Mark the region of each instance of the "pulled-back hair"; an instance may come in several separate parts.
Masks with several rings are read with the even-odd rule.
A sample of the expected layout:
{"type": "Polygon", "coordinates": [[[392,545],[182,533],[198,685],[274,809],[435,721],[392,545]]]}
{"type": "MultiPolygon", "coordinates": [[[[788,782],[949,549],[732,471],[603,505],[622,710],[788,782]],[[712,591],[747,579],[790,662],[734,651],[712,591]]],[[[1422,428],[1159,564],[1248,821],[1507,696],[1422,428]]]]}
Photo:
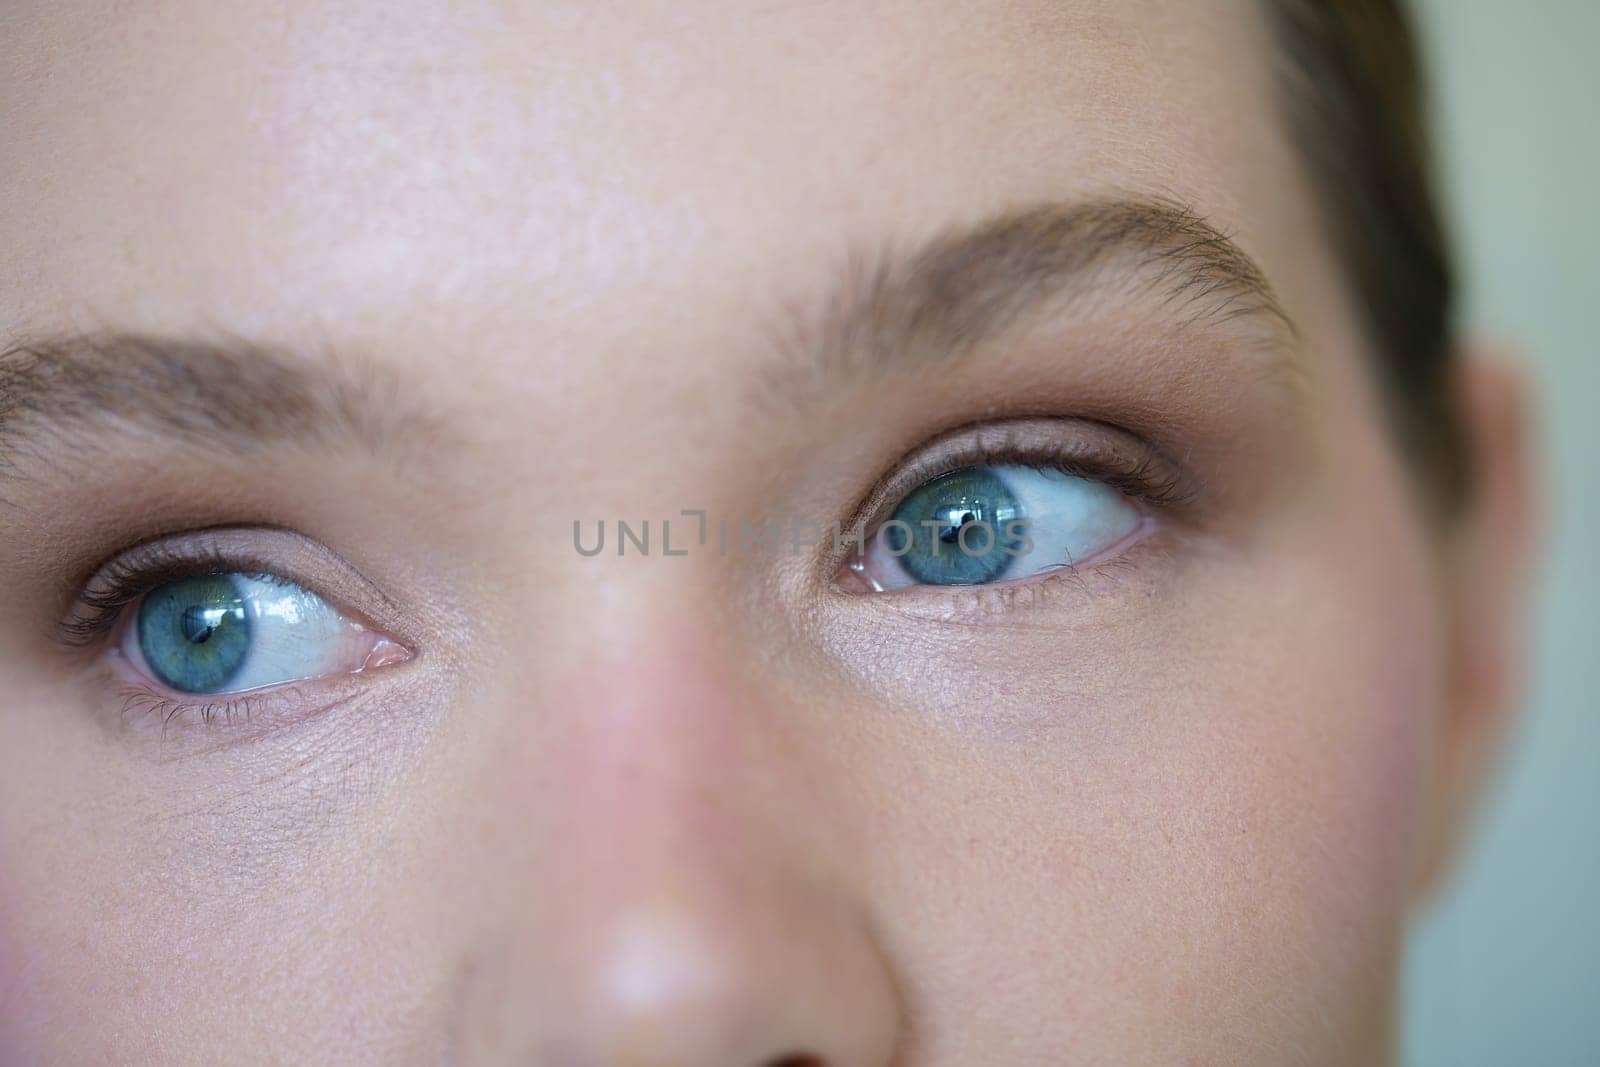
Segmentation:
{"type": "Polygon", "coordinates": [[[1422,69],[1414,33],[1398,0],[1265,0],[1281,52],[1280,77],[1283,105],[1293,138],[1307,165],[1325,227],[1358,307],[1390,411],[1390,421],[1403,448],[1414,457],[1422,481],[1436,504],[1448,510],[1458,504],[1468,489],[1467,457],[1451,387],[1455,279],[1432,177],[1422,69]]]}

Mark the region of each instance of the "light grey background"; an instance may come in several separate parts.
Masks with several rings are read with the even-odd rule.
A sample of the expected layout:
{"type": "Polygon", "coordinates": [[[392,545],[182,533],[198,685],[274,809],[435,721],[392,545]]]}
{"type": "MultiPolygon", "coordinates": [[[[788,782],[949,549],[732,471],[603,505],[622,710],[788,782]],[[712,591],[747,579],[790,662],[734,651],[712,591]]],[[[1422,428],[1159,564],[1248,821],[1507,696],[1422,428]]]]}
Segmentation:
{"type": "Polygon", "coordinates": [[[1452,890],[1414,933],[1407,971],[1403,1062],[1410,1067],[1600,1065],[1600,671],[1600,478],[1600,223],[1600,0],[1412,0],[1432,69],[1440,162],[1466,283],[1465,324],[1483,333],[1520,342],[1538,383],[1547,506],[1546,564],[1539,583],[1532,689],[1516,744],[1483,813],[1481,830],[1452,890]]]}

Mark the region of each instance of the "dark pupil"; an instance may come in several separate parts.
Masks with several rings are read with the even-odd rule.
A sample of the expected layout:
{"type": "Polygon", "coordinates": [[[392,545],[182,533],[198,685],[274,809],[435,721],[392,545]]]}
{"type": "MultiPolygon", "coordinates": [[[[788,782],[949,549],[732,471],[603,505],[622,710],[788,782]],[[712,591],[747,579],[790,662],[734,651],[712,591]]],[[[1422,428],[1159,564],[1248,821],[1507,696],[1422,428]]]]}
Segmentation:
{"type": "Polygon", "coordinates": [[[884,543],[914,580],[926,584],[979,584],[996,580],[1007,571],[1017,536],[1010,524],[1024,518],[1020,504],[1003,477],[990,468],[966,468],[929,481],[905,497],[892,516],[902,525],[888,527],[884,543]]]}
{"type": "Polygon", "coordinates": [[[961,528],[966,525],[977,520],[977,516],[968,510],[962,514],[952,525],[948,525],[940,532],[939,537],[942,543],[949,545],[958,544],[961,528]]]}
{"type": "Polygon", "coordinates": [[[181,629],[186,639],[195,644],[204,644],[223,623],[223,616],[227,613],[227,609],[191,607],[184,611],[181,621],[181,629]]]}

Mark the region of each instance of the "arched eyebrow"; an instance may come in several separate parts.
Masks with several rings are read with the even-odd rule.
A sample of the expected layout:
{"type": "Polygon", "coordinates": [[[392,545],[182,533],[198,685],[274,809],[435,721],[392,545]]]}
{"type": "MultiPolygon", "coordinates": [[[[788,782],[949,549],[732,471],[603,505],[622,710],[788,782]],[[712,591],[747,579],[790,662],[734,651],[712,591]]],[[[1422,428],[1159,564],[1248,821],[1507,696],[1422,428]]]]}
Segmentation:
{"type": "Polygon", "coordinates": [[[831,288],[819,302],[790,301],[782,307],[770,334],[784,358],[769,384],[788,392],[835,388],[840,380],[921,366],[966,355],[1029,317],[1082,300],[1118,295],[1137,311],[1181,329],[1201,325],[1230,326],[1240,340],[1267,353],[1277,369],[1294,374],[1299,334],[1255,259],[1192,208],[1172,200],[1132,197],[1041,204],[1007,211],[972,225],[948,229],[906,255],[891,249],[848,252],[831,288]]]}
{"type": "MultiPolygon", "coordinates": [[[[1235,242],[1184,205],[1161,200],[1114,199],[1036,206],[942,233],[908,255],[852,256],[820,305],[789,305],[774,336],[787,358],[761,381],[791,401],[815,388],[840,389],[852,378],[959,357],[1027,317],[1068,301],[1116,291],[1183,325],[1231,323],[1240,337],[1261,340],[1279,365],[1293,365],[1295,331],[1259,267],[1235,242]]],[[[354,444],[376,453],[430,446],[445,420],[429,413],[389,368],[328,352],[317,359],[259,343],[108,332],[21,340],[0,351],[0,475],[15,470],[20,457],[48,458],[70,447],[71,430],[97,422],[241,453],[271,442],[354,444]]]]}
{"type": "Polygon", "coordinates": [[[48,461],[72,450],[76,432],[104,426],[243,454],[270,443],[361,447],[378,454],[431,442],[437,420],[405,402],[402,386],[383,366],[333,356],[316,360],[283,349],[235,338],[201,339],[118,332],[64,334],[16,340],[0,351],[0,474],[14,473],[23,459],[48,461]]]}

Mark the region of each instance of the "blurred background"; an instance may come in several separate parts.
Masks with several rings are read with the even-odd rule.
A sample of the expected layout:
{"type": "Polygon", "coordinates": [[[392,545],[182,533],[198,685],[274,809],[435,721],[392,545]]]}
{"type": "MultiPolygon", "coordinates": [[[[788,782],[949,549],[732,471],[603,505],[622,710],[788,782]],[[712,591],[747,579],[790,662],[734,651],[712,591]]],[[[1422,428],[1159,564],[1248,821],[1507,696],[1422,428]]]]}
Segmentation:
{"type": "Polygon", "coordinates": [[[1411,0],[1432,72],[1439,163],[1465,281],[1465,326],[1480,333],[1519,342],[1538,382],[1548,518],[1545,570],[1540,576],[1530,700],[1514,748],[1482,813],[1481,829],[1452,889],[1414,932],[1407,969],[1402,1063],[1410,1067],[1600,1065],[1600,758],[1600,478],[1600,357],[1600,206],[1600,0],[1411,0]]]}

